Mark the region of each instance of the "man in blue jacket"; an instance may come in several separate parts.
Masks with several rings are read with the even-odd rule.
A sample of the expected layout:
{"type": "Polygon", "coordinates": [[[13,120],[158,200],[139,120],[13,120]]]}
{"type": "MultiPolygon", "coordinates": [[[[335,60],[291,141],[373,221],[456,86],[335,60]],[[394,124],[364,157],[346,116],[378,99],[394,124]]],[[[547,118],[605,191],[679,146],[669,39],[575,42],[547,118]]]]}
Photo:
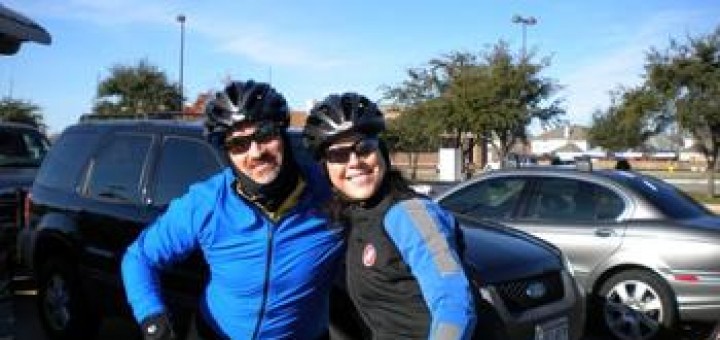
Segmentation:
{"type": "Polygon", "coordinates": [[[128,249],[123,259],[122,274],[128,300],[146,339],[175,339],[158,278],[160,270],[184,258],[197,248],[201,250],[209,268],[209,278],[200,301],[198,328],[210,331],[202,336],[212,339],[315,339],[323,337],[327,331],[329,290],[341,260],[342,237],[340,231],[329,227],[326,216],[318,207],[330,196],[326,181],[316,168],[303,168],[295,162],[286,132],[289,117],[286,99],[269,85],[251,81],[233,82],[209,101],[206,107],[208,137],[221,143],[231,166],[208,180],[192,185],[186,194],[172,202],[167,211],[145,230],[128,249]]]}

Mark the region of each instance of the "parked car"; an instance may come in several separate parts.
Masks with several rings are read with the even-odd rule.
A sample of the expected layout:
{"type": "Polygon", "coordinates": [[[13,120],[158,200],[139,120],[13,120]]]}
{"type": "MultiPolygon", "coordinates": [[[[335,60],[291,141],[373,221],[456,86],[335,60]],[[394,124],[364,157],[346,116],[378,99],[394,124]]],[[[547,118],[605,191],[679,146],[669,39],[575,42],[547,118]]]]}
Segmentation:
{"type": "Polygon", "coordinates": [[[6,122],[0,122],[0,293],[8,283],[13,271],[16,235],[23,218],[22,209],[23,196],[29,190],[39,166],[49,147],[49,143],[46,137],[35,127],[23,124],[6,122]]]}
{"type": "Polygon", "coordinates": [[[543,241],[526,233],[512,230],[496,224],[467,217],[457,216],[463,232],[465,246],[464,257],[469,268],[470,276],[479,293],[480,298],[477,328],[475,334],[477,339],[580,339],[583,335],[585,323],[585,291],[574,278],[567,260],[558,249],[543,241]]]}
{"type": "Polygon", "coordinates": [[[591,297],[589,304],[593,312],[611,334],[620,339],[652,339],[666,335],[671,339],[680,321],[711,321],[720,319],[720,219],[678,189],[662,180],[631,171],[595,170],[586,166],[584,170],[552,167],[511,168],[490,172],[452,188],[436,198],[442,206],[456,213],[498,222],[509,227],[527,232],[556,245],[567,255],[575,271],[576,277],[591,297]]]}
{"type": "MultiPolygon", "coordinates": [[[[190,124],[174,120],[121,120],[105,121],[91,120],[67,128],[55,142],[38,173],[25,206],[29,217],[18,238],[18,247],[21,263],[32,271],[38,290],[37,298],[39,317],[49,337],[53,339],[88,339],[96,335],[102,316],[130,315],[120,276],[120,262],[127,246],[135,239],[142,229],[163,212],[172,198],[179,196],[194,182],[210,176],[223,168],[223,161],[203,138],[201,124],[190,124]]],[[[206,267],[198,253],[167,273],[163,280],[178,325],[184,324],[195,304],[194,297],[201,289],[206,267]]]]}
{"type": "MultiPolygon", "coordinates": [[[[52,339],[89,339],[96,333],[100,318],[107,315],[129,316],[129,308],[125,300],[119,268],[123,252],[141,230],[166,209],[168,202],[183,193],[191,183],[205,178],[225,167],[225,160],[203,137],[201,123],[166,119],[87,121],[68,127],[57,140],[42,166],[30,193],[27,205],[29,219],[18,240],[22,262],[33,270],[38,286],[38,309],[43,326],[52,339]]],[[[464,223],[471,226],[464,236],[467,262],[478,291],[483,339],[527,339],[542,336],[546,339],[579,339],[582,333],[584,321],[584,293],[573,277],[557,248],[525,233],[507,230],[487,223],[463,219],[464,223]]],[[[196,255],[165,274],[162,281],[177,324],[186,325],[207,272],[200,255],[196,255]]],[[[334,330],[356,329],[356,325],[347,325],[349,310],[331,313],[334,330]]],[[[297,129],[289,133],[300,162],[313,161],[299,146],[301,139],[297,129]]],[[[344,296],[335,296],[332,301],[340,301],[344,296]]]]}

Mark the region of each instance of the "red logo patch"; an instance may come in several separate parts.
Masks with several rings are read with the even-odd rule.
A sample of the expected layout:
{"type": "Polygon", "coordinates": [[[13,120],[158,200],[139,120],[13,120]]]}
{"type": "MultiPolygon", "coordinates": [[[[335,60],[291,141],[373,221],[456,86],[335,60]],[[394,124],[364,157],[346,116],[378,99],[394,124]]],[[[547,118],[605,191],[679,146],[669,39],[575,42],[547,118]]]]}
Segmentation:
{"type": "Polygon", "coordinates": [[[377,255],[375,247],[371,244],[367,244],[364,249],[362,259],[363,264],[367,267],[370,267],[374,265],[376,260],[377,255]]]}

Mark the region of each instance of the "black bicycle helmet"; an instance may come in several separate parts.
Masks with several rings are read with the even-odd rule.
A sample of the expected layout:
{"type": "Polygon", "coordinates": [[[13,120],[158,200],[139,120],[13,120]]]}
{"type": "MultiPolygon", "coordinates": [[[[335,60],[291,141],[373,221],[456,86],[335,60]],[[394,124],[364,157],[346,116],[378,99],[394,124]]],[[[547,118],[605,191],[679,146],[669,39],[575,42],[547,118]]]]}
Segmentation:
{"type": "Polygon", "coordinates": [[[338,95],[334,94],[329,96],[322,101],[314,105],[306,121],[304,132],[305,143],[316,157],[320,156],[322,150],[335,140],[352,132],[357,132],[375,136],[385,130],[385,124],[383,115],[377,105],[364,96],[349,92],[338,95]]]}
{"type": "Polygon", "coordinates": [[[289,122],[289,111],[287,103],[283,96],[267,83],[257,82],[249,80],[245,82],[236,81],[231,83],[222,91],[218,92],[207,102],[205,107],[206,119],[205,126],[208,133],[225,133],[235,125],[244,122],[272,121],[286,127],[289,122]]]}

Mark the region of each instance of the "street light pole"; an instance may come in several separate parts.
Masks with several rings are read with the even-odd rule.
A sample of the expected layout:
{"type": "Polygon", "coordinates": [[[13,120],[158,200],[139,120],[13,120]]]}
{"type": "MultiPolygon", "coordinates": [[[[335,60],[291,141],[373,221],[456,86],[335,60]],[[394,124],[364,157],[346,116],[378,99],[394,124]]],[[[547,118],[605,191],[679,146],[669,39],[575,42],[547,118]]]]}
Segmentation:
{"type": "Polygon", "coordinates": [[[522,25],[522,59],[524,63],[526,56],[526,30],[528,25],[535,25],[537,22],[536,18],[531,16],[529,17],[523,17],[519,15],[514,15],[512,19],[512,23],[518,23],[522,25]]]}
{"type": "MultiPolygon", "coordinates": [[[[523,66],[527,65],[526,37],[526,31],[528,25],[535,25],[537,22],[536,18],[532,16],[527,17],[523,17],[519,15],[514,15],[512,18],[512,22],[518,24],[522,24],[522,37],[521,66],[520,70],[522,70],[524,74],[527,74],[527,69],[523,66]]],[[[527,153],[527,149],[523,147],[523,154],[527,153]]]]}
{"type": "Polygon", "coordinates": [[[183,81],[184,63],[184,41],[185,29],[184,29],[186,18],[183,14],[177,15],[177,20],[180,24],[181,33],[180,38],[179,74],[179,80],[180,102],[180,112],[183,113],[184,111],[184,85],[183,81]]]}

